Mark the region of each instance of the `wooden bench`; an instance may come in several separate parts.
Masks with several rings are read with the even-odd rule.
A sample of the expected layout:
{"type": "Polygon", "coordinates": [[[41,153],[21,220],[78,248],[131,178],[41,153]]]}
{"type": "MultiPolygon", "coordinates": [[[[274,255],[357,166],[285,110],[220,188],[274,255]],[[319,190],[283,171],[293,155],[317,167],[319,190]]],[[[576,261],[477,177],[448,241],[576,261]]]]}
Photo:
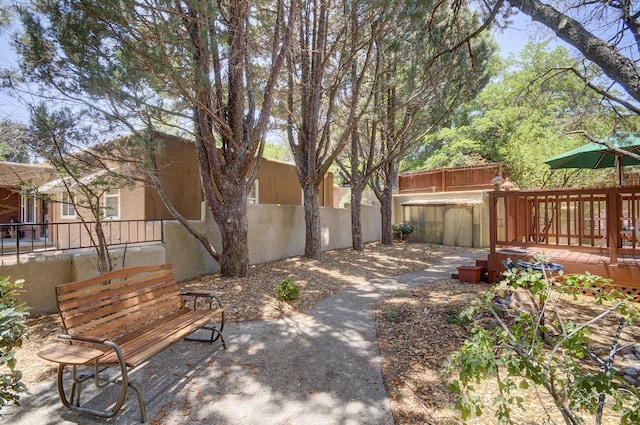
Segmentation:
{"type": "Polygon", "coordinates": [[[170,265],[131,267],[106,273],[90,279],[56,286],[57,303],[67,335],[58,335],[68,344],[59,344],[38,353],[41,358],[58,363],[57,386],[62,404],[73,411],[109,418],[116,416],[124,403],[128,386],[136,392],[143,422],[147,421],[145,406],[141,391],[129,381],[128,372],[177,341],[184,339],[212,342],[220,339],[225,350],[226,346],[222,333],[224,325],[224,312],[220,299],[210,291],[181,292],[175,279],[170,265]],[[80,401],[82,383],[90,378],[99,389],[111,384],[121,385],[119,395],[112,409],[105,411],[82,407],[80,401]],[[65,376],[64,369],[71,366],[71,389],[68,397],[64,386],[65,376]],[[202,328],[208,338],[190,338],[191,333],[202,328]],[[106,378],[107,369],[114,367],[120,370],[114,377],[106,378]],[[191,309],[185,304],[187,299],[193,302],[191,309]],[[86,372],[79,373],[80,368],[86,372]]]}

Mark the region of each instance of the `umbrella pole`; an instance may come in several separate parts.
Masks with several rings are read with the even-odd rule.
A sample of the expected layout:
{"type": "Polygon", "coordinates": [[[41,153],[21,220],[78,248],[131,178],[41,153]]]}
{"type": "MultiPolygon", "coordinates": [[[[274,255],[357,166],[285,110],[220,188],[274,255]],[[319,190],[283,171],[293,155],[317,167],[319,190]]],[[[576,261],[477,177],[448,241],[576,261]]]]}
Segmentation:
{"type": "Polygon", "coordinates": [[[621,186],[623,185],[622,180],[623,182],[622,173],[622,163],[621,156],[616,154],[615,159],[618,177],[619,186],[621,186]]]}

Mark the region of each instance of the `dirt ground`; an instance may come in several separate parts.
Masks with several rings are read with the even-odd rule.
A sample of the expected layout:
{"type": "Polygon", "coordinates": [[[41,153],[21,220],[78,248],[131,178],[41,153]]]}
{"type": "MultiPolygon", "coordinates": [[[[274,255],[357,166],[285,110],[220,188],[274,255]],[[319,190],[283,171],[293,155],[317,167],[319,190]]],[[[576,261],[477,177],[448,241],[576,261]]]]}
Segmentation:
{"type": "MultiPolygon", "coordinates": [[[[458,413],[453,409],[454,395],[446,388],[453,378],[442,374],[443,364],[450,353],[459,349],[469,335],[469,329],[457,321],[457,314],[468,307],[471,301],[489,290],[491,286],[486,284],[467,284],[452,279],[436,282],[401,293],[380,302],[377,314],[377,324],[381,349],[383,356],[383,372],[397,425],[443,425],[462,423],[458,413]]],[[[512,405],[514,422],[520,425],[563,424],[563,420],[546,393],[531,389],[519,393],[525,399],[524,410],[512,405]]],[[[563,316],[584,323],[601,313],[606,308],[595,305],[592,297],[584,295],[577,296],[557,295],[557,307],[563,316]]],[[[608,354],[617,325],[617,319],[613,317],[590,327],[589,342],[590,348],[603,358],[608,354]]],[[[468,424],[494,424],[498,422],[494,415],[493,399],[500,394],[495,380],[486,380],[477,384],[475,396],[479,396],[487,407],[483,415],[469,420],[468,424]]],[[[637,324],[623,328],[620,345],[640,343],[640,328],[637,324]]],[[[602,424],[620,424],[620,415],[606,408],[602,424]]],[[[638,359],[630,361],[619,354],[615,365],[620,370],[631,365],[638,366],[638,359]]],[[[587,423],[595,423],[593,417],[584,414],[587,423]]],[[[585,360],[585,367],[593,367],[593,362],[585,360]]]]}
{"type": "MultiPolygon", "coordinates": [[[[458,414],[451,408],[452,395],[447,389],[448,378],[441,375],[441,367],[448,354],[457,349],[468,335],[468,329],[446,322],[452,312],[465,308],[471,300],[490,287],[485,284],[465,284],[451,278],[398,294],[380,303],[377,316],[379,341],[383,357],[383,371],[397,424],[459,424],[458,414]]],[[[325,252],[323,261],[319,262],[298,257],[252,266],[247,278],[223,278],[217,275],[207,275],[180,284],[184,289],[205,288],[215,290],[222,297],[228,321],[248,321],[281,317],[306,311],[319,301],[355,282],[421,270],[429,264],[438,262],[442,255],[459,248],[425,244],[399,243],[389,247],[377,243],[367,245],[365,251],[360,253],[348,249],[325,252]],[[300,299],[288,303],[276,299],[275,286],[289,274],[300,287],[300,299]]],[[[56,335],[63,331],[57,315],[46,315],[29,319],[29,337],[17,354],[18,367],[23,373],[23,381],[28,386],[45,379],[55,379],[55,370],[52,364],[38,358],[36,354],[39,350],[56,342],[56,335]]],[[[523,413],[520,424],[553,423],[544,419],[544,412],[533,409],[523,413]]],[[[566,306],[578,314],[593,310],[588,297],[582,297],[566,306]]],[[[473,422],[477,424],[493,424],[496,419],[488,413],[473,422]]],[[[636,326],[623,337],[640,342],[640,332],[636,326]]],[[[610,329],[604,329],[597,336],[605,346],[610,329]]],[[[483,386],[487,400],[498,390],[483,386]]]]}
{"type": "MultiPolygon", "coordinates": [[[[295,257],[250,267],[248,278],[223,278],[218,275],[205,275],[179,284],[184,289],[205,288],[215,290],[224,302],[226,321],[247,321],[276,318],[306,311],[320,301],[354,282],[395,275],[423,269],[430,263],[434,262],[445,252],[449,252],[457,248],[425,244],[397,244],[386,246],[377,243],[366,245],[365,252],[358,252],[348,249],[325,252],[321,262],[299,257],[295,257]],[[289,302],[278,301],[274,288],[289,274],[300,287],[300,299],[289,302]]],[[[18,367],[23,373],[23,380],[28,386],[43,379],[54,379],[55,373],[54,365],[39,358],[36,354],[40,349],[58,342],[56,335],[63,332],[59,316],[52,314],[28,319],[29,336],[17,353],[18,367]]]]}

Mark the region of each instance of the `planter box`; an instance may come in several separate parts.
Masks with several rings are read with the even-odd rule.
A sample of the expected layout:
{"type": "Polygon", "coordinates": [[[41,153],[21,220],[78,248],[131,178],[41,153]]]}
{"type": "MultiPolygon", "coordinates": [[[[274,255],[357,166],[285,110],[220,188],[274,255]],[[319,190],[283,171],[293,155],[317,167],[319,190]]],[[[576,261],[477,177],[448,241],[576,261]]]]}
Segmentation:
{"type": "Polygon", "coordinates": [[[459,281],[463,282],[476,283],[481,283],[482,267],[478,266],[457,266],[458,272],[458,277],[459,281]]]}

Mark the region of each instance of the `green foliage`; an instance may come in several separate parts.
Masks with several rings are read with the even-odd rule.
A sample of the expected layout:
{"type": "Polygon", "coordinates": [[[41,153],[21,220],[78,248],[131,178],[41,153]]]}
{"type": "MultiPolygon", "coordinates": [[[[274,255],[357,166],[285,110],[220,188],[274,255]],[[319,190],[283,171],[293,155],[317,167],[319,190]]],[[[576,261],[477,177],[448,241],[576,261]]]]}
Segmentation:
{"type": "Polygon", "coordinates": [[[387,306],[384,311],[384,315],[387,320],[394,320],[400,315],[400,311],[398,307],[392,306],[387,306]]]}
{"type": "MultiPolygon", "coordinates": [[[[618,343],[624,327],[639,320],[639,312],[626,295],[610,288],[609,281],[591,274],[566,276],[556,279],[538,271],[514,269],[505,273],[505,279],[488,292],[483,300],[474,303],[458,317],[472,319],[471,334],[459,351],[452,353],[445,364],[445,370],[456,377],[448,387],[457,397],[456,405],[464,420],[483,414],[485,406],[474,394],[477,384],[486,379],[495,379],[500,391],[493,401],[498,422],[512,423],[512,406],[520,406],[526,409],[525,402],[518,390],[534,387],[547,392],[567,424],[584,423],[583,414],[603,416],[605,404],[622,413],[622,423],[637,423],[640,418],[640,392],[615,373],[612,363],[619,350],[618,343]],[[576,296],[584,291],[594,292],[593,303],[602,306],[602,311],[583,323],[577,321],[556,305],[560,296],[576,296]],[[590,326],[599,325],[608,317],[615,317],[618,326],[611,330],[612,339],[608,357],[600,358],[590,349],[587,338],[590,326]],[[525,289],[536,302],[536,308],[529,310],[510,304],[509,308],[494,302],[497,297],[503,299],[525,289]],[[593,359],[600,369],[585,367],[585,359],[593,359]],[[493,319],[488,325],[486,317],[493,319]]],[[[539,398],[529,398],[526,403],[536,402],[539,398]]]]}
{"type": "Polygon", "coordinates": [[[395,238],[401,240],[405,240],[407,236],[413,232],[415,228],[414,224],[404,222],[402,223],[394,224],[392,227],[393,233],[395,238]]]}
{"type": "MultiPolygon", "coordinates": [[[[489,162],[504,163],[510,171],[510,177],[520,188],[530,188],[593,185],[603,183],[611,170],[551,170],[542,161],[588,142],[584,137],[566,133],[575,130],[586,130],[595,135],[607,136],[619,125],[634,131],[638,130],[638,118],[626,118],[623,123],[618,122],[620,116],[600,101],[600,95],[585,89],[583,81],[571,73],[559,71],[560,66],[570,68],[575,61],[564,47],[550,48],[548,43],[529,43],[518,58],[512,58],[499,64],[499,74],[474,100],[462,106],[453,114],[448,126],[425,138],[420,149],[405,160],[401,171],[473,165],[489,162]]],[[[602,74],[596,67],[586,67],[583,72],[594,81],[602,74]]]]}
{"type": "Polygon", "coordinates": [[[20,371],[16,369],[15,349],[20,347],[27,328],[24,322],[28,315],[26,306],[16,300],[24,284],[22,280],[12,282],[4,276],[0,281],[0,370],[0,409],[10,403],[19,404],[20,393],[27,390],[21,381],[22,375],[20,371]]]}
{"type": "Polygon", "coordinates": [[[5,120],[0,121],[0,160],[12,162],[28,163],[29,159],[27,144],[27,129],[22,124],[5,119],[5,120]]]}
{"type": "Polygon", "coordinates": [[[452,308],[447,308],[445,311],[445,317],[446,323],[451,324],[457,325],[463,327],[469,326],[470,320],[465,314],[461,314],[456,310],[452,308]]]}
{"type": "Polygon", "coordinates": [[[289,275],[278,284],[276,288],[276,292],[279,299],[286,301],[295,300],[299,298],[300,289],[298,285],[294,282],[292,277],[289,275]]]}
{"type": "Polygon", "coordinates": [[[266,142],[264,148],[263,157],[287,162],[293,162],[293,156],[289,147],[281,143],[266,142]]]}

